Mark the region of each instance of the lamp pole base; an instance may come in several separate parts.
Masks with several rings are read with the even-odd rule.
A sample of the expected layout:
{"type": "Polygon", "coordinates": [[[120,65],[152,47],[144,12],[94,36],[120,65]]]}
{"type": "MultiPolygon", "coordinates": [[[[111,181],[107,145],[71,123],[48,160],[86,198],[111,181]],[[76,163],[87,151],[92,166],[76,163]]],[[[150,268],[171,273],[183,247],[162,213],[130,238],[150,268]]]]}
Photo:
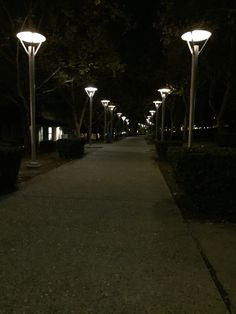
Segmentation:
{"type": "Polygon", "coordinates": [[[42,165],[37,161],[29,161],[27,165],[28,168],[38,168],[42,165]]]}

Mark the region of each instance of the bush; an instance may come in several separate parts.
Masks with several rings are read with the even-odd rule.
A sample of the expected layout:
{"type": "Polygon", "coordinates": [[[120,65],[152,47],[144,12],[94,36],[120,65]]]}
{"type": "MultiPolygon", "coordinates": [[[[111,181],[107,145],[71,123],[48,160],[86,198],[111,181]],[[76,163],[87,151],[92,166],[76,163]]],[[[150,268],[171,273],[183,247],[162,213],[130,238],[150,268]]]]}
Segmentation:
{"type": "Polygon", "coordinates": [[[228,132],[224,131],[224,132],[218,134],[216,139],[218,147],[219,146],[232,147],[236,147],[236,133],[234,132],[228,132]]]}
{"type": "Polygon", "coordinates": [[[167,156],[168,150],[170,147],[181,147],[183,143],[181,142],[183,141],[172,140],[167,141],[159,142],[159,141],[155,143],[156,151],[159,158],[163,160],[167,160],[167,156]]]}
{"type": "Polygon", "coordinates": [[[167,159],[168,143],[164,141],[165,142],[157,142],[155,143],[156,151],[158,156],[161,160],[165,160],[167,159]]]}
{"type": "Polygon", "coordinates": [[[47,153],[48,152],[55,152],[56,150],[56,142],[51,140],[44,140],[46,141],[41,141],[40,144],[40,151],[43,152],[47,153]]]}
{"type": "Polygon", "coordinates": [[[174,168],[177,180],[196,205],[199,211],[203,215],[223,219],[232,217],[236,219],[236,204],[235,189],[236,167],[236,152],[228,150],[222,151],[208,152],[193,150],[184,150],[175,160],[174,168]]]}
{"type": "Polygon", "coordinates": [[[57,140],[57,150],[59,154],[60,158],[79,158],[83,157],[84,153],[84,139],[74,138],[72,139],[63,139],[57,140]]]}
{"type": "Polygon", "coordinates": [[[21,160],[21,148],[12,146],[9,144],[4,143],[0,143],[0,193],[7,192],[13,189],[16,183],[20,166],[21,160]]]}

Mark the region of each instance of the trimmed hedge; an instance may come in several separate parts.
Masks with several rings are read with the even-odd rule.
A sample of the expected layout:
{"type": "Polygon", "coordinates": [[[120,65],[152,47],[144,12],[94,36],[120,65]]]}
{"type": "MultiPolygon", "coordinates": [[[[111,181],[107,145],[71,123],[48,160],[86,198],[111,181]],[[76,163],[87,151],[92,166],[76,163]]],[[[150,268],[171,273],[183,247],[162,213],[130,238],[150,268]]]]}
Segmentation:
{"type": "Polygon", "coordinates": [[[56,150],[56,142],[52,140],[44,140],[46,141],[41,141],[40,144],[40,152],[46,152],[44,153],[51,152],[55,152],[56,150]]]}
{"type": "Polygon", "coordinates": [[[182,141],[171,140],[167,141],[162,141],[164,142],[159,141],[155,143],[155,146],[157,154],[159,158],[159,159],[163,160],[167,160],[168,155],[167,157],[168,149],[170,147],[181,147],[183,145],[182,141]]]}
{"type": "Polygon", "coordinates": [[[174,167],[177,180],[187,194],[193,201],[200,214],[213,218],[222,219],[236,219],[236,202],[235,189],[236,167],[236,151],[231,150],[213,151],[212,152],[197,150],[184,150],[180,155],[175,156],[174,167]]]}
{"type": "Polygon", "coordinates": [[[84,140],[79,138],[74,138],[72,139],[61,139],[57,140],[57,150],[59,154],[60,158],[79,158],[83,157],[84,153],[84,140]]]}
{"type": "Polygon", "coordinates": [[[0,143],[0,193],[11,191],[14,187],[17,181],[21,160],[21,148],[12,146],[9,144],[4,143],[0,143]]]}

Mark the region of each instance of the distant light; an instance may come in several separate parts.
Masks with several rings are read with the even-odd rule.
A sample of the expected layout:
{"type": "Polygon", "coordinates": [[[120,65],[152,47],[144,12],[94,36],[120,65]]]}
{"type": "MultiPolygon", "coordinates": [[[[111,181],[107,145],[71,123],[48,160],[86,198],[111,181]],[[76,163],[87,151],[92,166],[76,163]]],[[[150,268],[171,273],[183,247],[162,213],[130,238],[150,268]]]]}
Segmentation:
{"type": "Polygon", "coordinates": [[[89,97],[93,97],[94,94],[97,90],[97,88],[93,87],[89,86],[91,87],[86,87],[85,90],[87,93],[89,97]]]}
{"type": "Polygon", "coordinates": [[[110,101],[111,100],[101,100],[102,105],[106,108],[108,105],[110,101]]]}
{"type": "Polygon", "coordinates": [[[122,114],[123,113],[118,112],[117,114],[118,118],[120,118],[122,114]]]}
{"type": "Polygon", "coordinates": [[[163,98],[164,98],[169,94],[171,93],[171,89],[167,88],[162,88],[157,90],[159,91],[157,92],[160,92],[162,97],[163,98]]]}
{"type": "Polygon", "coordinates": [[[207,40],[211,36],[211,32],[204,30],[194,30],[184,33],[181,37],[181,39],[188,42],[197,42],[207,40]]]}
{"type": "Polygon", "coordinates": [[[21,41],[29,43],[38,44],[42,43],[42,42],[46,41],[46,37],[38,33],[27,31],[23,32],[20,32],[16,35],[21,41]]]}
{"type": "Polygon", "coordinates": [[[149,110],[149,111],[152,117],[155,113],[155,110],[149,110]]]}
{"type": "Polygon", "coordinates": [[[115,105],[109,105],[108,107],[111,112],[115,109],[115,105]]]}
{"type": "Polygon", "coordinates": [[[162,103],[162,101],[160,100],[156,100],[158,101],[153,101],[153,102],[156,107],[156,108],[160,108],[159,107],[162,103]]]}

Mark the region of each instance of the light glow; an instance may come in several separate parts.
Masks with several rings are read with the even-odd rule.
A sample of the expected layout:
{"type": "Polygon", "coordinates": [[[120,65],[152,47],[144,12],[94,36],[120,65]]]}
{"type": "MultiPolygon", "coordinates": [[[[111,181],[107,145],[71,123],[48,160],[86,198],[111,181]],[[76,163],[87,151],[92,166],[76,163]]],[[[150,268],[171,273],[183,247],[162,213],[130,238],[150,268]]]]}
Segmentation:
{"type": "Polygon", "coordinates": [[[16,34],[17,38],[18,38],[22,41],[28,43],[36,44],[40,44],[45,41],[46,41],[46,37],[38,33],[27,31],[23,32],[20,32],[16,34]]]}
{"type": "Polygon", "coordinates": [[[89,97],[93,97],[94,94],[97,90],[97,88],[93,87],[89,86],[91,87],[86,87],[85,90],[87,93],[89,97]]]}
{"type": "Polygon", "coordinates": [[[102,105],[106,108],[108,105],[110,101],[111,100],[101,100],[102,105]]]}
{"type": "Polygon", "coordinates": [[[109,105],[108,107],[111,112],[115,109],[115,105],[109,105]]]}
{"type": "Polygon", "coordinates": [[[188,42],[198,42],[206,40],[208,40],[211,35],[211,32],[204,30],[195,30],[184,33],[181,37],[181,39],[188,42]]]}
{"type": "Polygon", "coordinates": [[[162,101],[158,100],[157,101],[153,101],[153,102],[157,109],[159,108],[162,103],[162,101]]]}
{"type": "Polygon", "coordinates": [[[171,93],[171,89],[169,88],[162,88],[157,90],[159,91],[157,92],[160,92],[162,97],[163,98],[164,98],[169,94],[171,93]]]}

